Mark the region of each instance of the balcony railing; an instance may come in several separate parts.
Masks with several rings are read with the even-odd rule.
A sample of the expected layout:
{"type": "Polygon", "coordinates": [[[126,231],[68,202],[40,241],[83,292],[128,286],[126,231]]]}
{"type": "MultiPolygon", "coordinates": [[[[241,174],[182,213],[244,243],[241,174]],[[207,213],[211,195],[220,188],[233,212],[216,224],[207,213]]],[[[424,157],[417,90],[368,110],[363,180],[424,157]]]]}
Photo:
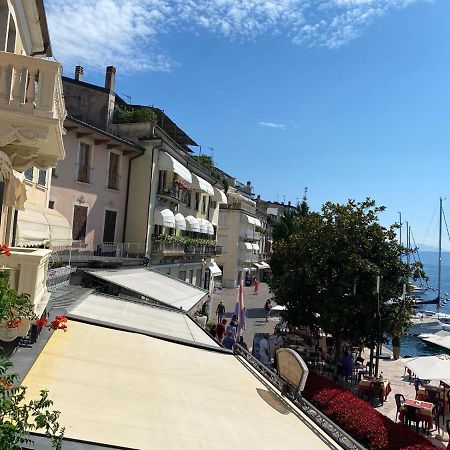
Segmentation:
{"type": "Polygon", "coordinates": [[[16,131],[8,135],[8,139],[4,146],[14,142],[14,149],[2,148],[10,157],[14,168],[18,170],[23,170],[33,165],[43,168],[47,168],[55,165],[57,160],[65,158],[62,140],[63,123],[66,113],[62,92],[61,66],[58,62],[0,51],[0,113],[4,122],[12,126],[16,131]],[[39,151],[30,152],[30,147],[39,151]],[[24,152],[23,147],[29,150],[24,152]]]}
{"type": "Polygon", "coordinates": [[[255,254],[247,253],[240,253],[239,256],[239,260],[242,262],[259,262],[259,255],[255,254]]]}
{"type": "Polygon", "coordinates": [[[185,244],[179,243],[160,241],[152,241],[152,253],[168,255],[183,255],[185,252],[185,244]]]}
{"type": "Polygon", "coordinates": [[[181,203],[190,204],[191,200],[191,194],[190,192],[175,185],[167,186],[159,189],[157,193],[160,197],[168,198],[177,202],[177,203],[181,203]]]}
{"type": "Polygon", "coordinates": [[[199,245],[185,244],[185,254],[191,255],[195,254],[196,255],[221,255],[222,253],[222,246],[210,245],[199,245]]]}

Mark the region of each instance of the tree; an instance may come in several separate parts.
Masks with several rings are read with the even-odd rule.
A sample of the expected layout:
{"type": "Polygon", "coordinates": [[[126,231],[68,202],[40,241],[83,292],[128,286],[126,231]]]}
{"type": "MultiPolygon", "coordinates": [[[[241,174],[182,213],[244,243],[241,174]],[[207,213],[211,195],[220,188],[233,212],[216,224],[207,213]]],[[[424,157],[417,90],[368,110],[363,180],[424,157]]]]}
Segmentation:
{"type": "Polygon", "coordinates": [[[415,279],[425,276],[421,264],[417,262],[408,266],[403,257],[410,251],[397,242],[396,234],[397,224],[385,228],[379,224],[378,215],[386,208],[376,206],[374,201],[369,198],[360,203],[350,200],[344,205],[327,202],[319,213],[311,212],[303,216],[298,214],[293,218],[292,233],[284,239],[274,242],[273,256],[271,262],[273,276],[270,285],[278,303],[287,307],[285,318],[295,324],[308,326],[314,330],[320,329],[334,336],[339,357],[340,344],[343,339],[362,345],[373,346],[378,340],[376,279],[381,276],[380,305],[383,333],[388,333],[407,328],[411,314],[410,300],[398,301],[402,293],[403,285],[409,278],[415,279]]]}
{"type": "Polygon", "coordinates": [[[62,441],[64,432],[64,428],[60,428],[58,421],[60,413],[49,409],[53,403],[48,397],[48,392],[44,390],[40,390],[40,396],[38,400],[25,400],[26,387],[20,386],[15,388],[14,384],[19,378],[17,374],[10,373],[12,363],[3,356],[0,356],[0,449],[18,449],[22,448],[22,444],[32,443],[31,439],[28,437],[30,432],[42,432],[46,437],[50,439],[53,447],[57,449],[61,449],[62,441]]]}

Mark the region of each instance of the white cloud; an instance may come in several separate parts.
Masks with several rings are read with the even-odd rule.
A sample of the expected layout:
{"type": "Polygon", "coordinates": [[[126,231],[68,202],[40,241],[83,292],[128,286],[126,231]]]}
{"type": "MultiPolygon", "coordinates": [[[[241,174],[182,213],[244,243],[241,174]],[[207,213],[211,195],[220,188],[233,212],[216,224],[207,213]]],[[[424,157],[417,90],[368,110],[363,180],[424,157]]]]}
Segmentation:
{"type": "Polygon", "coordinates": [[[272,122],[266,122],[260,121],[258,124],[261,126],[277,129],[286,129],[286,125],[272,122]]]}
{"type": "Polygon", "coordinates": [[[253,40],[263,34],[281,34],[294,44],[337,48],[356,38],[366,27],[392,10],[401,9],[413,3],[430,0],[218,0],[79,0],[68,2],[64,0],[47,0],[48,17],[54,53],[65,64],[74,65],[78,64],[103,69],[105,65],[113,64],[129,71],[143,70],[168,71],[175,65],[164,49],[162,35],[177,32],[207,32],[219,35],[231,40],[253,40]]]}

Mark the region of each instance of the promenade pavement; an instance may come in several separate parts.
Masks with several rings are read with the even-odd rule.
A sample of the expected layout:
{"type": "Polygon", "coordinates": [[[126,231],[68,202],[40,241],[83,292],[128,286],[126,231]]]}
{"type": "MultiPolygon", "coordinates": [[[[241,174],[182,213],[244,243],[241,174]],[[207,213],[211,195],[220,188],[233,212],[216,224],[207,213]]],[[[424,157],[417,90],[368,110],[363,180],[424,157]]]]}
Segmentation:
{"type": "MultiPolygon", "coordinates": [[[[241,333],[250,350],[252,346],[254,333],[273,333],[274,327],[279,322],[279,317],[271,317],[267,323],[265,322],[264,305],[266,300],[272,297],[267,284],[261,282],[259,286],[259,291],[257,295],[253,295],[254,287],[244,287],[243,295],[244,299],[244,304],[247,310],[246,326],[245,330],[241,333]]],[[[229,322],[234,311],[238,292],[238,288],[224,288],[221,295],[213,294],[213,303],[210,321],[217,321],[216,308],[220,301],[224,303],[226,310],[225,319],[229,322]]]]}

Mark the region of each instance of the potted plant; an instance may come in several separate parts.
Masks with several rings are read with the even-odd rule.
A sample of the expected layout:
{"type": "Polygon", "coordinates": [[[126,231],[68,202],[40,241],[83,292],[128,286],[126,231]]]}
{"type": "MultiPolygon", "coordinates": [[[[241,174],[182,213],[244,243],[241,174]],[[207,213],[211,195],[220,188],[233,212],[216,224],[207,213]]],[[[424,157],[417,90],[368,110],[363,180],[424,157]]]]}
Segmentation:
{"type": "Polygon", "coordinates": [[[398,360],[400,356],[400,336],[396,335],[392,337],[393,354],[394,360],[398,360]]]}

